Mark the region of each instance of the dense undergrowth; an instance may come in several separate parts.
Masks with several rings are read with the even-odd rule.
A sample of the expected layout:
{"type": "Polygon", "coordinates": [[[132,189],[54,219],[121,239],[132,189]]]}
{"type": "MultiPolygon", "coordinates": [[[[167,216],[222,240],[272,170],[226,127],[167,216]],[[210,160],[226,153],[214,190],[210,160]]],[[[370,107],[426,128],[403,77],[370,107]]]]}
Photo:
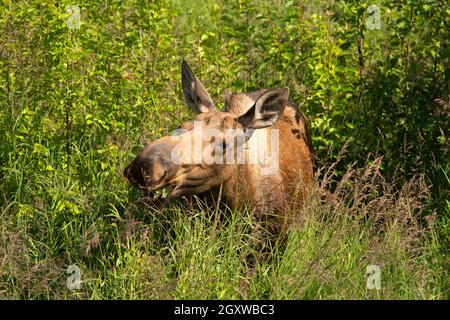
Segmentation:
{"type": "Polygon", "coordinates": [[[449,90],[448,7],[444,1],[377,1],[381,16],[380,29],[367,24],[369,2],[365,1],[178,1],[85,1],[76,3],[81,9],[80,29],[67,28],[69,1],[3,1],[0,5],[0,223],[0,298],[47,299],[223,298],[336,299],[448,299],[450,230],[448,138],[449,90]],[[191,118],[181,95],[180,62],[185,57],[220,107],[224,90],[243,91],[289,85],[293,98],[310,120],[313,143],[320,160],[317,184],[285,242],[252,266],[245,257],[254,249],[249,243],[250,212],[173,202],[164,210],[154,210],[138,199],[142,196],[123,181],[122,170],[144,142],[170,133],[181,121],[191,118]],[[67,285],[69,265],[75,265],[81,270],[81,289],[69,290],[67,285]],[[367,266],[380,267],[381,289],[367,289],[367,266]],[[344,144],[348,147],[343,158],[338,155],[344,144]]]}

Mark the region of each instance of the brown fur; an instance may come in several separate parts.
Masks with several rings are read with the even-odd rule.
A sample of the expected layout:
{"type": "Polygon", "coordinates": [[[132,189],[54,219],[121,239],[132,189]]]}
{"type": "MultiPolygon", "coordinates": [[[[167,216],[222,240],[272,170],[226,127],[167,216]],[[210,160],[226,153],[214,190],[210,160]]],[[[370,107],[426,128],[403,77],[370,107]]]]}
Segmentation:
{"type": "MultiPolygon", "coordinates": [[[[194,119],[200,122],[205,129],[216,129],[221,135],[201,144],[204,151],[208,143],[236,143],[232,141],[225,141],[225,129],[238,129],[245,130],[250,120],[255,117],[252,123],[258,128],[258,124],[262,123],[262,127],[253,131],[254,139],[270,137],[271,130],[278,130],[279,138],[279,170],[271,175],[261,175],[260,164],[196,164],[192,163],[175,165],[171,163],[168,155],[174,151],[182,136],[186,144],[181,150],[188,148],[193,143],[196,130],[193,121],[183,123],[179,128],[186,131],[185,135],[175,138],[165,137],[152,143],[141,152],[125,170],[124,175],[133,184],[145,189],[152,191],[169,186],[169,197],[198,194],[220,188],[224,200],[236,207],[246,203],[253,206],[255,214],[260,217],[273,214],[279,217],[275,220],[286,228],[293,217],[286,216],[292,203],[302,203],[313,182],[314,152],[312,148],[305,117],[293,103],[287,100],[289,89],[261,90],[249,93],[226,94],[223,111],[217,111],[207,92],[186,64],[183,68],[183,86],[186,100],[193,110],[201,113],[194,119]]],[[[247,148],[251,142],[246,142],[247,148]]]]}

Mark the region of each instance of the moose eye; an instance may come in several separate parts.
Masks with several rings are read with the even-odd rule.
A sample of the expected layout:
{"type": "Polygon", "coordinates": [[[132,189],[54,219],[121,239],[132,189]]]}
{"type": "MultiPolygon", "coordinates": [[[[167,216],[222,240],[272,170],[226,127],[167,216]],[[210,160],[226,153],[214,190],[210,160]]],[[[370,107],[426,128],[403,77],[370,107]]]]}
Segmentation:
{"type": "Polygon", "coordinates": [[[225,140],[221,140],[220,142],[220,140],[215,144],[216,148],[216,149],[223,150],[221,151],[225,152],[228,146],[227,142],[225,140]]]}

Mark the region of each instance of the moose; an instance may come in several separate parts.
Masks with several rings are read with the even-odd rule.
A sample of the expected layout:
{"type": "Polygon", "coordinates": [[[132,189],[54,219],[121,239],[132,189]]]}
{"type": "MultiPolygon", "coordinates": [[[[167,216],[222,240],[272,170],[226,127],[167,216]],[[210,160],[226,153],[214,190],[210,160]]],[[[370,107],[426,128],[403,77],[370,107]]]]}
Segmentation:
{"type": "Polygon", "coordinates": [[[222,110],[218,110],[203,84],[195,75],[184,59],[181,66],[182,86],[185,101],[192,111],[197,114],[193,120],[182,123],[172,136],[166,136],[148,144],[124,170],[124,176],[132,185],[152,193],[164,188],[168,190],[167,199],[186,196],[199,195],[220,190],[222,200],[234,207],[239,207],[246,204],[251,206],[253,214],[259,221],[271,216],[275,232],[288,227],[293,218],[290,210],[292,203],[302,203],[313,184],[315,157],[308,130],[306,118],[300,110],[289,98],[290,88],[265,89],[247,93],[225,93],[225,101],[222,110]]]}

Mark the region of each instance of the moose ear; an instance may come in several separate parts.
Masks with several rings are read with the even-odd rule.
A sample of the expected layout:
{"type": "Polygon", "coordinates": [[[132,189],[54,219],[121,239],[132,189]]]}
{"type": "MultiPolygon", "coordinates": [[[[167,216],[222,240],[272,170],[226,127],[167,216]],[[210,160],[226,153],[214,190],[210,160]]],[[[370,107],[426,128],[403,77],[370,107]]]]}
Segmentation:
{"type": "Polygon", "coordinates": [[[230,107],[231,101],[233,95],[231,91],[232,90],[227,89],[224,93],[224,105],[221,111],[226,112],[228,112],[230,107]]]}
{"type": "Polygon", "coordinates": [[[197,113],[205,113],[215,109],[215,106],[210,96],[202,84],[195,75],[185,60],[183,60],[181,65],[183,94],[186,102],[193,111],[197,113]]]}
{"type": "Polygon", "coordinates": [[[250,128],[257,129],[267,127],[273,125],[279,118],[282,115],[289,98],[289,87],[285,87],[280,89],[271,90],[261,95],[252,107],[242,116],[238,117],[237,121],[246,128],[250,128]]]}

